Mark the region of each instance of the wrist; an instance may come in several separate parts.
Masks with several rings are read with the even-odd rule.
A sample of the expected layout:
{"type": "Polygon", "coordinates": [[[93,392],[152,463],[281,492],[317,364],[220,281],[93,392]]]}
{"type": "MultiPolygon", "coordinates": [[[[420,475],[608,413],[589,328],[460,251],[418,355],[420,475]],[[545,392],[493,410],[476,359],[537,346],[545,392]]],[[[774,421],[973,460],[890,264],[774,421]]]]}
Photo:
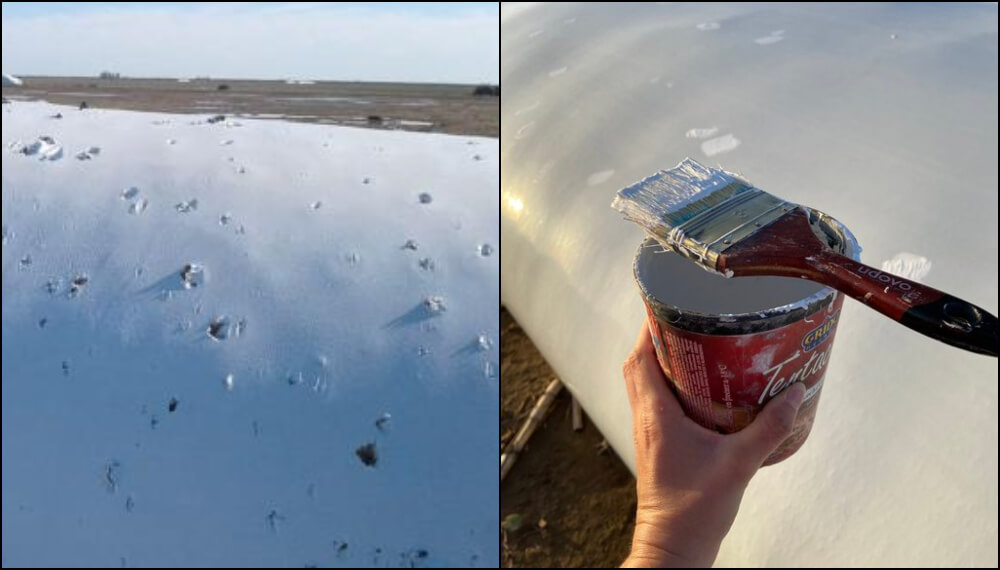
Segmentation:
{"type": "Polygon", "coordinates": [[[705,565],[697,564],[679,555],[650,546],[639,546],[633,548],[629,555],[623,563],[621,567],[626,568],[681,568],[704,567],[705,565]]]}
{"type": "Polygon", "coordinates": [[[632,550],[622,567],[710,567],[715,560],[721,541],[707,540],[693,529],[682,528],[673,517],[655,516],[644,516],[641,510],[638,514],[633,539],[632,550]]]}

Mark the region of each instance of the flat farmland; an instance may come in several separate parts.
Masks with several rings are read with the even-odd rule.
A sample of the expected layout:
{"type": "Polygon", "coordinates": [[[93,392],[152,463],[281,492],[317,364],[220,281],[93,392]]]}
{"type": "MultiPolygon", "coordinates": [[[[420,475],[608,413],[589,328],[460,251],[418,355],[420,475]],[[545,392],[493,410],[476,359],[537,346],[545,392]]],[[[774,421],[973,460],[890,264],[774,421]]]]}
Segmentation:
{"type": "Polygon", "coordinates": [[[474,85],[451,85],[345,82],[301,82],[213,79],[110,79],[55,77],[24,77],[25,87],[3,89],[4,98],[15,100],[42,100],[61,105],[79,106],[84,102],[91,108],[100,108],[202,115],[223,115],[235,117],[285,120],[309,123],[493,137],[499,137],[500,99],[495,96],[474,96],[474,85]]]}

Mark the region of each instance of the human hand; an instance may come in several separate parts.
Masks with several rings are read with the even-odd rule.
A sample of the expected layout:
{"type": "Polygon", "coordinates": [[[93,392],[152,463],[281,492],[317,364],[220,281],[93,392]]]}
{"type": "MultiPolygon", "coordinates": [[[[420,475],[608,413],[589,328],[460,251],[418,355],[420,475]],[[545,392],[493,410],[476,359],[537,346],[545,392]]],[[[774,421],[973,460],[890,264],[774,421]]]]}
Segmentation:
{"type": "Polygon", "coordinates": [[[749,426],[735,434],[722,434],[702,427],[685,415],[658,363],[648,328],[644,323],[635,347],[625,362],[623,370],[633,417],[633,427],[636,450],[637,510],[632,550],[622,567],[712,566],[721,543],[734,521],[746,486],[765,460],[790,433],[806,389],[800,382],[794,383],[769,402],[749,426]]]}

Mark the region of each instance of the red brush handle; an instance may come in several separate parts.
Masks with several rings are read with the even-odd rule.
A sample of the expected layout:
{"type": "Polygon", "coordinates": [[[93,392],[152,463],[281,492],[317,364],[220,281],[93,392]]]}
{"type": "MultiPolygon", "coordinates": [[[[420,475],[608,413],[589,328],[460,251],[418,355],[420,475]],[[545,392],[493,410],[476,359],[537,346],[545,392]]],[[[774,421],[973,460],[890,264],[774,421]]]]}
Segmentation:
{"type": "Polygon", "coordinates": [[[897,321],[901,320],[903,315],[914,306],[934,302],[948,295],[938,290],[855,261],[843,255],[828,250],[809,256],[805,260],[806,266],[814,271],[809,277],[813,280],[835,288],[897,321]]]}
{"type": "Polygon", "coordinates": [[[974,352],[998,356],[998,322],[996,317],[977,306],[932,288],[860,263],[833,251],[813,233],[806,215],[799,209],[795,209],[753,235],[740,241],[723,251],[718,260],[716,269],[721,272],[732,271],[734,276],[765,275],[805,278],[833,287],[910,328],[939,341],[974,352]]]}
{"type": "Polygon", "coordinates": [[[997,318],[979,307],[933,288],[871,267],[832,251],[827,250],[805,258],[807,268],[812,269],[811,279],[835,288],[912,329],[937,340],[971,351],[994,356],[998,356],[997,318]]]}

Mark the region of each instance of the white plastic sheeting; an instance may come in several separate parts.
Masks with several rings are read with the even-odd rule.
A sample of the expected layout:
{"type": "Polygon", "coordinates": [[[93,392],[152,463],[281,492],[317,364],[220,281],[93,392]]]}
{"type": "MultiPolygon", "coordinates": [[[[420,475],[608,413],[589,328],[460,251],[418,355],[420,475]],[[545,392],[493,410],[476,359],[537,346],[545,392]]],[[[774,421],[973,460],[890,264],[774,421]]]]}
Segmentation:
{"type": "MultiPolygon", "coordinates": [[[[651,3],[640,5],[531,5],[506,7],[502,18],[503,104],[501,159],[502,298],[625,461],[634,467],[629,410],[619,371],[644,316],[630,267],[642,233],[608,208],[616,189],[689,156],[736,171],[776,195],[826,211],[850,226],[864,248],[863,260],[872,265],[891,264],[902,252],[927,261],[925,282],[997,312],[997,9],[995,3],[926,6],[710,5],[651,3]]],[[[997,360],[964,352],[933,341],[847,300],[815,426],[805,446],[791,459],[762,471],[750,485],[735,524],[716,561],[721,565],[997,565],[997,360]]]]}
{"type": "Polygon", "coordinates": [[[497,411],[498,256],[490,255],[500,238],[495,205],[499,171],[497,140],[256,121],[206,123],[201,117],[107,111],[78,111],[47,104],[17,102],[3,107],[2,196],[2,540],[3,566],[493,567],[499,556],[498,484],[493,446],[498,438],[497,411]],[[61,158],[26,152],[40,136],[68,150],[61,158]],[[356,452],[374,442],[378,463],[367,467],[356,452]]]}

